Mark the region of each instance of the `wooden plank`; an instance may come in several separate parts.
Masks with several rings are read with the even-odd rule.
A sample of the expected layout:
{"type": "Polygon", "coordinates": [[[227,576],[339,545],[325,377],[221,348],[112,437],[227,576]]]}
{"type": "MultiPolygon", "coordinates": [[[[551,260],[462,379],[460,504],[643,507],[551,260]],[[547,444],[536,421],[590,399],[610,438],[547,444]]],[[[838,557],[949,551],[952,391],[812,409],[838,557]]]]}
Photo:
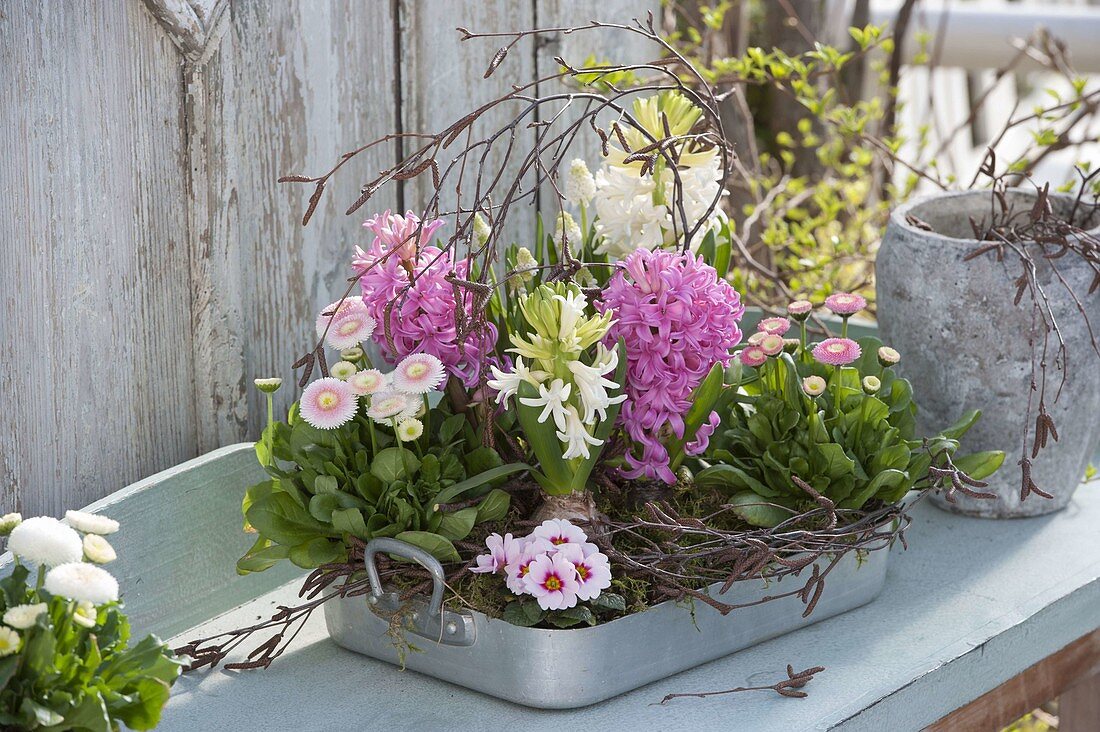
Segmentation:
{"type": "MultiPolygon", "coordinates": [[[[559,67],[554,57],[560,57],[572,66],[579,67],[584,65],[589,56],[595,56],[597,63],[642,63],[660,58],[662,48],[641,36],[624,30],[607,28],[564,34],[546,35],[536,49],[536,71],[540,78],[556,72],[559,67]]],[[[647,11],[652,11],[659,22],[660,2],[655,0],[607,0],[578,11],[577,3],[566,0],[545,0],[536,5],[537,25],[544,28],[580,26],[594,20],[631,26],[635,18],[645,23],[647,11]]],[[[569,162],[576,157],[584,159],[593,173],[599,168],[602,160],[601,142],[590,126],[584,125],[578,134],[560,171],[563,177],[568,173],[569,162]]],[[[540,206],[545,220],[553,223],[557,208],[552,188],[545,186],[541,192],[540,206]]],[[[580,104],[575,102],[554,122],[554,129],[560,132],[582,115],[580,104]]],[[[540,85],[539,94],[571,92],[579,89],[575,83],[560,81],[540,85]]],[[[565,102],[555,105],[547,105],[540,114],[542,119],[553,119],[564,106],[565,102]]],[[[600,115],[600,123],[604,126],[618,115],[610,111],[600,115]]],[[[629,98],[623,104],[628,107],[631,102],[629,98]]]]}
{"type": "MultiPolygon", "coordinates": [[[[205,449],[259,434],[265,413],[261,397],[252,386],[253,377],[281,376],[292,385],[291,362],[313,346],[315,314],[343,293],[355,244],[364,242],[358,225],[364,214],[342,215],[366,179],[394,162],[394,149],[386,145],[363,155],[345,166],[329,186],[324,200],[307,229],[300,224],[312,186],[276,184],[282,174],[320,174],[332,167],[343,153],[395,129],[396,115],[390,71],[394,64],[392,15],[388,3],[365,5],[307,2],[256,3],[243,0],[233,3],[199,67],[190,75],[188,116],[192,138],[194,222],[191,241],[196,333],[193,349],[197,377],[196,406],[201,422],[198,440],[205,449]]],[[[395,205],[393,192],[380,192],[372,204],[380,209],[395,205]]],[[[280,410],[287,406],[297,390],[286,387],[278,394],[280,410]]]]}
{"type": "MultiPolygon", "coordinates": [[[[118,578],[135,637],[154,632],[166,639],[210,617],[215,616],[304,574],[287,562],[263,573],[241,577],[235,574],[235,562],[251,545],[255,538],[243,532],[240,506],[246,487],[266,477],[257,461],[251,442],[217,450],[147,478],[90,505],[85,509],[120,521],[121,530],[109,538],[119,557],[107,568],[118,578]]],[[[0,561],[0,574],[10,570],[11,554],[4,554],[0,561]]]]}
{"type": "MultiPolygon", "coordinates": [[[[949,714],[926,728],[927,732],[975,732],[999,730],[1028,712],[1053,698],[1076,682],[1089,679],[1100,667],[1100,631],[1094,631],[1023,671],[996,688],[949,714]]],[[[1077,730],[1095,730],[1100,723],[1100,706],[1096,706],[1096,696],[1089,696],[1075,709],[1082,715],[1092,714],[1090,725],[1078,726],[1077,730]]],[[[1097,688],[1085,684],[1076,694],[1087,696],[1097,688]]],[[[1073,729],[1059,723],[1060,732],[1073,729]]],[[[1064,707],[1060,706],[1059,718],[1062,722],[1064,707]]],[[[1085,722],[1085,717],[1080,715],[1075,722],[1085,722]]],[[[1071,714],[1075,705],[1071,700],[1071,714]]]]}
{"type": "Polygon", "coordinates": [[[1100,727],[1100,669],[1095,666],[1093,674],[1078,681],[1060,694],[1058,706],[1059,732],[1093,732],[1100,727]]]}
{"type": "MultiPolygon", "coordinates": [[[[400,51],[400,90],[402,130],[409,132],[437,133],[483,104],[507,93],[512,84],[534,80],[535,58],[531,39],[517,45],[492,77],[482,78],[502,39],[478,39],[462,42],[455,28],[460,26],[476,32],[495,32],[525,30],[534,26],[534,4],[529,0],[482,0],[474,3],[461,0],[397,0],[402,43],[400,51]]],[[[524,123],[517,128],[515,149],[506,164],[503,150],[508,141],[503,137],[486,160],[486,182],[503,169],[502,180],[510,182],[531,145],[532,135],[524,123]]],[[[488,112],[472,128],[473,139],[486,136],[506,124],[521,111],[524,102],[510,102],[488,112]]],[[[508,224],[509,236],[524,242],[534,235],[535,207],[529,200],[516,204],[509,213],[508,224]]],[[[429,201],[433,187],[430,173],[409,181],[404,190],[404,206],[419,213],[429,201]]],[[[440,208],[441,212],[455,209],[454,186],[445,184],[440,208]]],[[[444,169],[462,144],[461,140],[440,155],[439,164],[444,169]]],[[[493,194],[494,204],[499,204],[507,192],[503,182],[493,194]]],[[[469,171],[462,185],[467,197],[475,188],[469,171]]],[[[453,217],[441,234],[454,231],[453,217]]]]}
{"type": "MultiPolygon", "coordinates": [[[[1100,534],[1093,529],[1100,518],[1100,493],[1084,486],[1069,509],[1049,516],[1006,523],[950,515],[926,504],[915,508],[907,553],[896,550],[882,595],[866,606],[588,708],[554,712],[529,710],[340,650],[328,639],[323,618],[316,615],[307,623],[290,652],[266,672],[255,674],[200,673],[184,677],[174,691],[160,728],[164,731],[221,728],[245,731],[270,729],[273,720],[286,729],[351,728],[362,724],[363,708],[372,709],[372,725],[421,729],[475,729],[517,727],[525,730],[598,729],[711,729],[717,720],[736,719],[735,728],[750,730],[910,730],[931,723],[1096,629],[1100,586],[1100,534]],[[678,700],[666,706],[654,704],[668,693],[769,684],[782,677],[786,662],[801,668],[819,664],[827,667],[806,689],[809,698],[791,701],[769,693],[678,700]]],[[[204,631],[237,627],[296,599],[296,586],[287,585],[205,625],[204,631]]]]}
{"type": "Polygon", "coordinates": [[[22,1],[5,4],[0,20],[0,170],[5,195],[0,198],[0,227],[5,232],[0,251],[0,283],[5,313],[0,329],[0,386],[4,402],[0,416],[0,508],[46,514],[86,503],[146,475],[195,455],[195,409],[190,395],[193,373],[187,349],[191,336],[183,177],[180,168],[185,146],[179,125],[181,94],[178,52],[142,3],[94,4],[73,13],[67,4],[22,1]]]}

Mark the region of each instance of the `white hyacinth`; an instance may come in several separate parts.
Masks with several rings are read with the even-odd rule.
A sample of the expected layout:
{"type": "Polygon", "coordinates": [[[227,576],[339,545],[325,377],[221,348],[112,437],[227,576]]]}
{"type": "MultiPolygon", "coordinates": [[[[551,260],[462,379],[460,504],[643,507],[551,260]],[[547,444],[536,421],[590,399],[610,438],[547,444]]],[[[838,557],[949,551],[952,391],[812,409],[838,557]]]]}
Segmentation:
{"type": "Polygon", "coordinates": [[[567,241],[571,253],[575,256],[580,253],[583,243],[583,232],[573,217],[569,212],[561,211],[556,221],[553,239],[558,248],[562,248],[567,241]]]}
{"type": "Polygon", "coordinates": [[[543,411],[538,415],[537,422],[542,423],[552,416],[558,431],[566,430],[566,420],[567,414],[565,404],[569,397],[573,384],[565,384],[563,380],[559,378],[553,380],[549,388],[544,384],[538,384],[539,397],[520,397],[519,402],[526,406],[543,407],[543,411]]]}
{"type": "Polygon", "coordinates": [[[10,628],[0,626],[0,657],[5,657],[13,654],[19,651],[21,644],[21,639],[18,633],[14,630],[10,628]]]}
{"type": "Polygon", "coordinates": [[[73,528],[85,533],[105,535],[117,532],[120,526],[118,522],[105,516],[84,512],[71,510],[66,512],[65,522],[73,528]]]}
{"type": "Polygon", "coordinates": [[[105,564],[115,560],[117,555],[114,549],[108,541],[101,536],[96,534],[88,534],[84,537],[83,544],[84,555],[91,561],[97,564],[105,564]]]}
{"type": "Polygon", "coordinates": [[[658,206],[653,203],[653,194],[657,186],[650,175],[641,176],[633,169],[604,164],[596,175],[597,194],[595,200],[597,234],[603,238],[595,252],[622,259],[639,247],[651,249],[664,245],[664,231],[670,222],[668,213],[664,206],[658,206]]]}
{"type": "Polygon", "coordinates": [[[579,392],[584,409],[583,423],[591,423],[598,416],[601,421],[607,418],[606,410],[609,406],[620,403],[626,399],[626,394],[621,394],[615,397],[608,397],[607,389],[616,389],[620,386],[610,379],[605,378],[606,374],[614,372],[618,365],[618,350],[609,350],[599,343],[596,362],[592,366],[588,366],[579,361],[568,361],[568,366],[573,376],[573,381],[579,392]]]}
{"type": "Polygon", "coordinates": [[[3,614],[3,623],[15,629],[24,630],[34,626],[39,616],[47,613],[48,607],[46,603],[37,603],[35,604],[24,604],[11,607],[3,614]]]}
{"type": "Polygon", "coordinates": [[[602,441],[590,435],[581,419],[575,406],[568,404],[565,421],[565,427],[563,431],[557,431],[556,436],[567,446],[561,457],[567,460],[582,457],[586,459],[590,457],[589,445],[596,446],[602,444],[602,441]]]}
{"type": "Polygon", "coordinates": [[[89,602],[96,606],[119,600],[119,586],[117,580],[107,571],[97,566],[79,561],[55,566],[46,575],[44,587],[50,594],[78,601],[89,602]]]}
{"type": "Polygon", "coordinates": [[[586,204],[596,195],[596,183],[585,161],[579,157],[571,161],[567,178],[565,182],[563,194],[566,200],[575,205],[586,204]]]}
{"type": "Polygon", "coordinates": [[[7,547],[16,556],[28,564],[52,567],[70,562],[79,562],[84,554],[80,535],[70,527],[51,517],[34,517],[24,521],[12,530],[7,547]]]}
{"type": "Polygon", "coordinates": [[[521,383],[526,381],[536,387],[550,377],[550,373],[542,370],[531,370],[524,362],[522,356],[516,356],[513,372],[506,372],[494,366],[490,366],[490,370],[494,377],[486,382],[489,387],[497,391],[497,403],[501,404],[508,398],[516,394],[521,383]]]}
{"type": "Polygon", "coordinates": [[[475,213],[473,220],[473,232],[475,240],[478,246],[484,246],[491,234],[491,229],[486,221],[479,213],[475,213]]]}

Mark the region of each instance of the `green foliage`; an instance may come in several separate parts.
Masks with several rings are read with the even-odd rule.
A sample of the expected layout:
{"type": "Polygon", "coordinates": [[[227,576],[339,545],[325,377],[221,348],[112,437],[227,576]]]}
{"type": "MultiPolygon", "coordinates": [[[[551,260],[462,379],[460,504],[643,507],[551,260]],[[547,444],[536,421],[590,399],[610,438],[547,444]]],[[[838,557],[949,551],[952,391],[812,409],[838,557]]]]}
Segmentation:
{"type": "Polygon", "coordinates": [[[626,600],[620,595],[608,592],[603,592],[595,598],[564,610],[543,610],[533,598],[517,598],[510,601],[503,610],[502,617],[506,622],[523,627],[533,627],[537,626],[563,629],[582,625],[593,626],[597,624],[597,615],[612,614],[620,614],[626,611],[626,600]]]}
{"type": "Polygon", "coordinates": [[[183,665],[157,637],[149,636],[129,648],[130,626],[119,602],[98,606],[95,626],[87,629],[73,620],[74,602],[27,586],[28,569],[18,564],[10,575],[0,581],[0,614],[15,605],[45,603],[49,609],[30,628],[20,631],[21,645],[19,653],[0,658],[0,727],[7,729],[46,730],[89,730],[95,732],[113,732],[123,724],[134,730],[153,730],[183,665]]]}
{"type": "Polygon", "coordinates": [[[378,537],[395,537],[429,551],[442,562],[459,560],[453,542],[467,537],[475,524],[503,519],[509,507],[509,494],[494,487],[507,477],[528,467],[521,463],[503,465],[498,453],[485,446],[469,446],[465,418],[434,407],[425,422],[432,427],[417,443],[396,444],[392,433],[375,424],[362,412],[343,427],[321,431],[298,418],[296,405],[285,422],[271,423],[257,446],[258,457],[271,478],[248,488],[242,507],[247,525],[257,532],[256,543],[237,563],[238,573],[262,571],[285,559],[305,569],[346,560],[350,537],[365,541],[378,537]],[[470,504],[456,510],[445,509],[444,504],[470,504]]]}
{"type": "MultiPolygon", "coordinates": [[[[870,504],[896,503],[926,475],[932,458],[915,434],[915,407],[910,383],[876,361],[881,342],[872,337],[859,340],[863,356],[851,366],[835,368],[817,363],[801,351],[769,360],[761,369],[745,369],[736,401],[723,416],[723,429],[713,438],[706,459],[711,464],[696,475],[696,485],[726,492],[741,518],[756,526],[772,526],[815,505],[812,497],[791,480],[795,475],[841,508],[860,509],[870,504]],[[827,390],[814,398],[803,392],[802,380],[813,374],[827,380],[827,390]],[[860,383],[865,376],[876,376],[882,384],[875,393],[866,393],[860,383]]],[[[980,415],[972,411],[957,424],[929,441],[930,452],[956,453],[960,439],[980,415]]],[[[973,454],[957,460],[958,466],[979,479],[993,473],[1003,460],[1003,452],[973,454]]]]}

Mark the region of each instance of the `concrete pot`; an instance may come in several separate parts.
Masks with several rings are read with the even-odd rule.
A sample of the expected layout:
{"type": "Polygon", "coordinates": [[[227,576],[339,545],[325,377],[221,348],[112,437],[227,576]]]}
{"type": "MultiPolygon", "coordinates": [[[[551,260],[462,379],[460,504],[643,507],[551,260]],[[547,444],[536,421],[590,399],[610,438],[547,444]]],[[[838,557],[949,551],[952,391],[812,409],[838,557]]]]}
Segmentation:
{"type": "MultiPolygon", "coordinates": [[[[1029,294],[1014,307],[1015,280],[1022,271],[1018,258],[1009,252],[1000,263],[993,252],[965,262],[964,257],[982,245],[972,237],[969,219],[990,219],[990,193],[975,191],[935,195],[902,205],[892,213],[877,259],[877,306],[882,339],[903,354],[898,371],[912,382],[919,407],[917,423],[920,434],[933,435],[975,407],[983,411],[982,419],[963,439],[967,451],[999,449],[1007,453],[1004,466],[988,480],[997,500],[973,499],[959,495],[957,504],[946,503],[940,495],[931,500],[942,508],[971,515],[997,518],[1031,516],[1053,512],[1066,506],[1079,485],[1100,433],[1100,359],[1092,349],[1088,326],[1046,260],[1038,260],[1039,280],[1047,294],[1069,351],[1069,377],[1056,403],[1053,398],[1062,376],[1061,364],[1055,365],[1054,348],[1049,353],[1047,408],[1062,439],[1050,442],[1033,462],[1035,484],[1055,497],[1052,501],[1033,494],[1021,502],[1020,458],[1031,369],[1031,350],[1028,341],[1032,318],[1029,294]],[[906,222],[909,215],[933,227],[926,232],[906,222]]],[[[1058,270],[1075,291],[1100,337],[1100,292],[1087,295],[1093,274],[1088,265],[1072,254],[1055,261],[1058,270]]],[[[1035,201],[1034,193],[1010,191],[1009,205],[1026,213],[1035,201]]],[[[1052,196],[1055,207],[1072,205],[1072,199],[1052,196]]]]}

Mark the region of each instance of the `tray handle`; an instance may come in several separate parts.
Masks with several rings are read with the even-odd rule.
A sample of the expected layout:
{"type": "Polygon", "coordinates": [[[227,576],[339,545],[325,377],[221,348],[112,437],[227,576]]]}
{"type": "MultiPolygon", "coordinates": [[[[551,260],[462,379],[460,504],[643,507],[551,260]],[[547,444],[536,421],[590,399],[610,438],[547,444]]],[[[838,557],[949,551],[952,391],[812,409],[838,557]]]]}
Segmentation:
{"type": "Polygon", "coordinates": [[[379,552],[415,561],[426,569],[432,576],[433,586],[430,598],[425,605],[421,596],[409,601],[412,607],[408,617],[408,628],[417,634],[444,644],[464,646],[472,645],[475,638],[474,618],[468,614],[443,610],[443,593],[445,585],[444,571],[438,560],[425,550],[394,538],[375,538],[368,542],[364,551],[364,562],[370,587],[369,601],[376,613],[391,616],[401,611],[403,605],[397,593],[385,592],[374,558],[379,552]]]}

